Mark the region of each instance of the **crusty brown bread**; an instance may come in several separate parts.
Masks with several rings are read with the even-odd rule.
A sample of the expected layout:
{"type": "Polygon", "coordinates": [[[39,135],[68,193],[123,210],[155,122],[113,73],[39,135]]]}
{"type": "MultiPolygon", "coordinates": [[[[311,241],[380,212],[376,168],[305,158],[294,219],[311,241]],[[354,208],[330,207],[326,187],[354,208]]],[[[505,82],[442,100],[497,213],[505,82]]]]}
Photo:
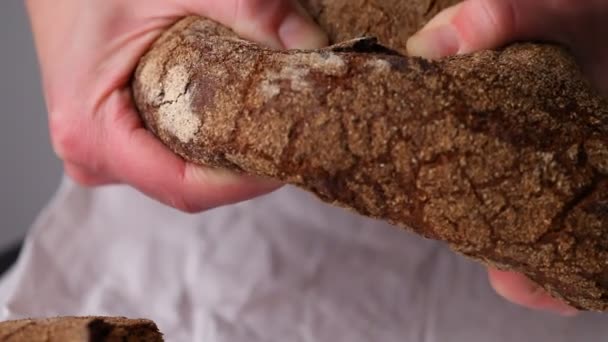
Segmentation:
{"type": "Polygon", "coordinates": [[[456,251],[489,265],[524,273],[555,296],[580,309],[608,311],[608,103],[587,82],[568,53],[558,46],[526,43],[512,45],[502,49],[431,61],[403,56],[405,39],[440,9],[456,1],[350,0],[308,0],[305,5],[335,41],[347,41],[319,51],[276,51],[239,39],[233,32],[213,22],[195,17],[185,18],[163,35],[141,61],[133,81],[134,99],[146,125],[171,149],[191,162],[275,178],[307,189],[326,201],[414,231],[426,237],[445,241],[456,251]],[[372,34],[388,44],[388,49],[370,38],[351,39],[372,34]]]}
{"type": "Polygon", "coordinates": [[[0,323],[0,341],[7,342],[122,342],[162,342],[163,338],[154,322],[147,320],[135,320],[118,317],[60,317],[45,319],[28,319],[4,322],[0,323]]]}

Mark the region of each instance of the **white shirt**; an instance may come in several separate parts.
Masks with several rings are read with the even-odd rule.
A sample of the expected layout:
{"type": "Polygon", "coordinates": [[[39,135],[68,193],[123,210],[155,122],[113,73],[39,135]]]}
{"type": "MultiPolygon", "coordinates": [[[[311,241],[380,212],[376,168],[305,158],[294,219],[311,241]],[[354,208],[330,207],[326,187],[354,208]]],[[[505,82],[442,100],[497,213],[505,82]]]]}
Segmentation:
{"type": "Polygon", "coordinates": [[[311,195],[288,187],[265,197],[195,215],[187,215],[165,207],[127,187],[117,186],[93,190],[81,188],[65,179],[57,194],[32,227],[20,260],[0,285],[0,319],[65,315],[115,315],[154,319],[169,341],[250,342],[376,341],[389,342],[457,342],[486,341],[501,342],[542,341],[563,342],[608,340],[608,316],[586,313],[572,320],[517,307],[502,300],[491,290],[482,267],[450,252],[443,244],[427,240],[391,226],[323,204],[311,195]]]}

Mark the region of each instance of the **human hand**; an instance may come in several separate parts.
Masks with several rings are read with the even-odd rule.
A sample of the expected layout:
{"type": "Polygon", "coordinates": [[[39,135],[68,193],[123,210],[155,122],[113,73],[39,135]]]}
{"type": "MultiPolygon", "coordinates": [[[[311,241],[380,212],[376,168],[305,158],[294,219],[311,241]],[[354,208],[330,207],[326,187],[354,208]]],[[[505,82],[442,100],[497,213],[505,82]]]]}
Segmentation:
{"type": "Polygon", "coordinates": [[[604,41],[608,31],[608,2],[604,0],[466,0],[441,12],[418,33],[408,41],[409,54],[431,58],[435,58],[455,54],[464,54],[480,50],[496,48],[511,42],[531,40],[559,43],[569,48],[589,77],[601,91],[608,95],[608,45],[604,41]]]}
{"type": "Polygon", "coordinates": [[[196,166],[186,162],[171,152],[143,127],[133,103],[129,85],[130,79],[139,59],[157,37],[180,17],[192,14],[203,15],[230,27],[242,36],[276,48],[313,48],[325,46],[327,38],[294,0],[66,0],[60,1],[28,0],[27,4],[39,58],[49,116],[50,131],[54,150],[64,163],[66,173],[80,184],[91,186],[114,183],[126,183],[167,204],[187,212],[196,212],[213,207],[246,199],[275,189],[280,185],[273,182],[230,174],[224,171],[196,166]]]}
{"type": "MultiPolygon", "coordinates": [[[[603,41],[608,33],[608,2],[603,0],[466,0],[440,13],[408,41],[408,50],[411,55],[433,58],[456,54],[463,54],[485,49],[496,48],[511,42],[524,40],[545,41],[559,43],[570,48],[584,70],[600,91],[608,94],[608,45],[603,41]]],[[[490,269],[489,274],[491,284],[499,294],[515,303],[531,308],[551,311],[566,315],[574,315],[576,310],[553,298],[522,275],[490,269]]]]}

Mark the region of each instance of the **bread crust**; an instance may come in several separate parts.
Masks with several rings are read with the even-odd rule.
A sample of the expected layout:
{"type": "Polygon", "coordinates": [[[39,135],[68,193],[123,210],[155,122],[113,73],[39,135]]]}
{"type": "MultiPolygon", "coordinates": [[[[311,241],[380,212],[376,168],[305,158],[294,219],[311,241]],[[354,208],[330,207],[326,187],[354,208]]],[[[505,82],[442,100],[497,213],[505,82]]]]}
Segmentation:
{"type": "MultiPolygon", "coordinates": [[[[134,100],[146,125],[172,150],[190,162],[278,179],[315,193],[324,201],[406,228],[429,238],[445,241],[452,249],[485,264],[524,273],[555,296],[580,309],[608,312],[608,103],[591,87],[570,55],[561,47],[545,44],[519,43],[495,50],[431,61],[402,55],[405,41],[402,37],[386,47],[371,38],[354,39],[316,51],[276,51],[243,40],[216,22],[189,16],[168,30],[141,60],[133,81],[134,100]]],[[[331,12],[347,12],[348,4],[343,1],[310,1],[305,4],[334,40],[357,37],[357,25],[349,25],[348,17],[331,22],[331,12]]],[[[371,25],[371,33],[386,39],[406,17],[410,22],[409,32],[413,32],[437,11],[456,1],[437,2],[421,15],[423,6],[397,7],[402,11],[412,11],[384,24],[371,25]]],[[[365,6],[398,6],[406,1],[367,1],[365,6]]],[[[404,13],[385,9],[383,13],[404,13]]]]}
{"type": "Polygon", "coordinates": [[[4,322],[0,323],[0,340],[6,342],[35,342],[39,341],[52,342],[111,342],[115,341],[136,342],[162,342],[163,338],[154,322],[141,319],[129,319],[122,317],[59,317],[44,319],[27,319],[4,322]]]}

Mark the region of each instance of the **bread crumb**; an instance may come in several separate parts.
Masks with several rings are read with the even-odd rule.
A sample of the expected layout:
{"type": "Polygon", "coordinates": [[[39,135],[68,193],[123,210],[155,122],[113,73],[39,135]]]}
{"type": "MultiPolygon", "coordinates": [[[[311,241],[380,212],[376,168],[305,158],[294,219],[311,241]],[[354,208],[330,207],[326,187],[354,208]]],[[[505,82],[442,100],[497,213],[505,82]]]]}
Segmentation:
{"type": "Polygon", "coordinates": [[[388,72],[391,70],[391,66],[389,62],[383,59],[374,59],[366,62],[365,65],[366,66],[371,68],[378,72],[382,72],[383,73],[388,72]]]}
{"type": "Polygon", "coordinates": [[[585,145],[585,149],[588,156],[590,162],[596,169],[598,171],[603,174],[608,174],[608,146],[604,140],[598,138],[594,138],[587,141],[585,145]]]}
{"type": "Polygon", "coordinates": [[[346,71],[346,64],[344,59],[334,53],[330,53],[325,56],[318,54],[314,54],[322,58],[321,63],[316,63],[311,66],[314,68],[318,68],[323,70],[328,71],[328,74],[340,74],[346,71]]]}
{"type": "Polygon", "coordinates": [[[310,87],[309,83],[304,79],[309,73],[309,69],[287,66],[285,66],[281,71],[277,78],[291,81],[291,88],[295,91],[301,91],[305,90],[310,87]]]}
{"type": "Polygon", "coordinates": [[[182,142],[187,143],[194,139],[201,125],[201,120],[193,111],[191,106],[192,100],[192,95],[191,90],[187,89],[189,81],[188,70],[183,66],[178,65],[169,70],[164,81],[164,96],[162,104],[159,108],[159,123],[162,128],[172,134],[182,142]]]}
{"type": "Polygon", "coordinates": [[[320,72],[327,75],[338,76],[343,75],[348,71],[347,64],[343,58],[335,53],[323,53],[313,52],[315,53],[310,53],[295,55],[290,55],[285,57],[285,62],[289,65],[299,65],[304,66],[315,72],[320,72]]]}
{"type": "Polygon", "coordinates": [[[279,94],[281,89],[280,83],[285,81],[289,82],[291,90],[299,92],[305,91],[311,87],[305,77],[309,75],[310,71],[302,67],[295,67],[291,65],[285,65],[279,73],[272,71],[265,74],[258,90],[264,99],[267,101],[279,94]]]}
{"type": "Polygon", "coordinates": [[[268,80],[264,80],[261,84],[259,90],[264,99],[264,100],[268,101],[269,100],[280,94],[280,86],[268,80]]]}
{"type": "Polygon", "coordinates": [[[162,91],[161,82],[162,66],[157,59],[152,59],[148,62],[143,64],[143,66],[139,75],[142,81],[143,91],[145,95],[148,102],[152,104],[159,104],[162,100],[162,91]]]}

